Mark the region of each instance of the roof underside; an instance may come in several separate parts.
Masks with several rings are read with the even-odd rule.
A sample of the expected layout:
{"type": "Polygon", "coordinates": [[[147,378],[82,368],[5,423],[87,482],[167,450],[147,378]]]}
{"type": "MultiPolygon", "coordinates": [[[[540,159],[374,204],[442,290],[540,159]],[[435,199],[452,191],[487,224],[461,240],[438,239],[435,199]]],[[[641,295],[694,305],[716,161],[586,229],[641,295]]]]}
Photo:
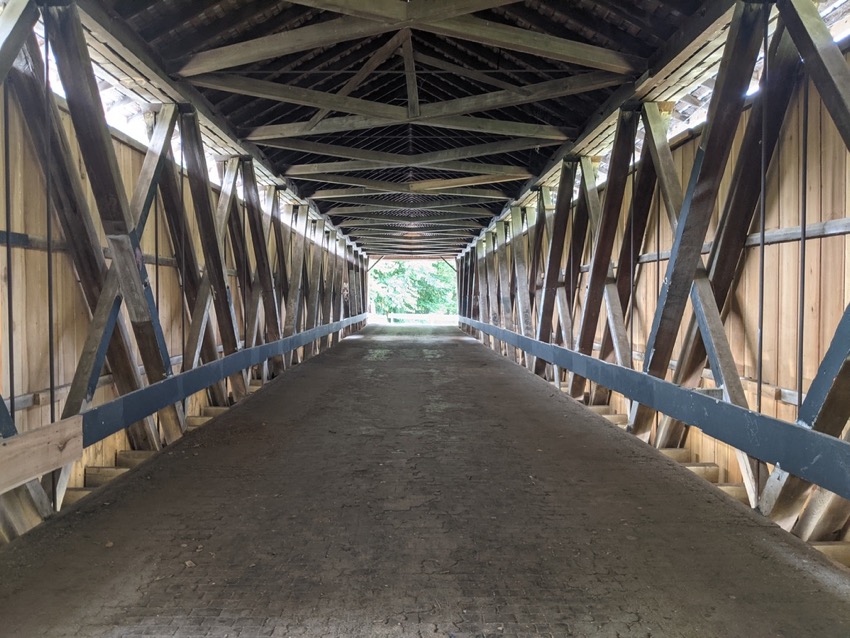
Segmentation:
{"type": "Polygon", "coordinates": [[[671,53],[670,46],[692,21],[706,19],[699,0],[553,0],[495,1],[307,0],[291,3],[260,0],[220,0],[203,4],[191,0],[109,0],[105,6],[151,47],[171,76],[191,82],[243,139],[259,146],[273,168],[370,255],[456,255],[493,217],[543,175],[599,117],[600,107],[634,95],[634,82],[671,53]]]}

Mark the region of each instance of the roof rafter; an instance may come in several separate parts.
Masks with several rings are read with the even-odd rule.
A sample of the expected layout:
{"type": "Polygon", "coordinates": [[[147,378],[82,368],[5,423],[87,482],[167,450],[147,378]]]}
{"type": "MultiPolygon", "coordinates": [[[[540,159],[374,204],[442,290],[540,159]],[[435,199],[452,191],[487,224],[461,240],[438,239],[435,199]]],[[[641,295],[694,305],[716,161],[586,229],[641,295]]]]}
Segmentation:
{"type": "MultiPolygon", "coordinates": [[[[403,107],[331,93],[231,74],[221,75],[200,75],[190,80],[195,86],[277,101],[367,116],[376,116],[390,121],[376,126],[410,122],[498,109],[588,92],[622,84],[623,78],[616,74],[598,71],[579,74],[565,79],[557,79],[526,86],[522,92],[504,90],[423,105],[420,110],[418,103],[418,92],[407,96],[417,102],[415,112],[403,107]]],[[[407,72],[409,92],[414,89],[410,86],[411,74],[407,72]]],[[[415,85],[415,73],[412,78],[415,85]]]]}
{"type": "Polygon", "coordinates": [[[453,130],[472,131],[482,133],[522,137],[535,137],[561,141],[569,140],[576,131],[545,124],[536,124],[463,116],[442,117],[425,120],[410,120],[394,121],[372,116],[353,115],[325,119],[314,127],[308,122],[298,122],[256,127],[248,133],[245,139],[255,141],[269,139],[310,135],[323,135],[402,124],[407,124],[453,130]]]}
{"type": "MultiPolygon", "coordinates": [[[[348,161],[294,165],[290,166],[284,174],[289,177],[300,177],[318,174],[326,174],[342,172],[370,171],[385,168],[392,168],[400,166],[397,161],[389,162],[378,162],[353,160],[348,161]]],[[[522,177],[527,178],[532,175],[524,168],[510,165],[498,165],[461,161],[445,161],[431,164],[432,168],[437,168],[441,170],[507,177],[522,177]]]]}
{"type": "Polygon", "coordinates": [[[367,4],[351,0],[335,0],[327,2],[316,0],[300,0],[299,4],[346,14],[346,17],[204,51],[191,56],[178,72],[184,78],[278,57],[292,53],[405,28],[414,28],[446,36],[468,40],[587,67],[623,74],[636,74],[646,69],[645,59],[597,46],[487,21],[467,14],[512,3],[504,0],[468,0],[458,3],[441,2],[428,7],[384,0],[367,4]],[[403,11],[403,17],[397,17],[403,11]]]}
{"type": "Polygon", "coordinates": [[[295,139],[283,138],[285,139],[265,140],[262,144],[273,147],[335,157],[384,163],[393,163],[399,166],[420,166],[443,163],[443,162],[525,150],[557,144],[554,141],[531,138],[509,139],[502,141],[413,155],[406,155],[334,145],[295,139]]]}

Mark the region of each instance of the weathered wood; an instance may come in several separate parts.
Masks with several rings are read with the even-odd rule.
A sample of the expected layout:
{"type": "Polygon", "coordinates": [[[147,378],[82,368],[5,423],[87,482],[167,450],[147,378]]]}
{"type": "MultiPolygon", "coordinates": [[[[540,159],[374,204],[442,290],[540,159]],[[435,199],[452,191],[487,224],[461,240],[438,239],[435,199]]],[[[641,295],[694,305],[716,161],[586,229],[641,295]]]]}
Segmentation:
{"type": "MultiPolygon", "coordinates": [[[[768,59],[771,81],[760,93],[754,104],[746,127],[717,232],[710,251],[707,268],[717,308],[725,308],[734,293],[736,280],[743,265],[748,234],[760,200],[760,173],[751,169],[760,162],[762,139],[769,162],[777,149],[783,122],[789,107],[796,84],[795,80],[800,66],[799,56],[780,19],[771,44],[768,59]],[[762,121],[766,114],[767,122],[762,121]]],[[[685,333],[673,378],[675,382],[686,387],[695,387],[699,382],[706,360],[705,347],[694,317],[690,322],[685,333]]],[[[664,447],[681,444],[686,434],[685,425],[666,417],[661,420],[657,429],[655,445],[664,447]]]]}
{"type": "MultiPolygon", "coordinates": [[[[322,271],[322,286],[320,304],[321,319],[320,324],[327,324],[333,322],[333,307],[336,251],[337,245],[337,230],[332,230],[327,233],[327,238],[326,247],[323,252],[322,271]]],[[[320,340],[317,345],[320,352],[332,345],[332,334],[320,340]]]]}
{"type": "MultiPolygon", "coordinates": [[[[476,242],[476,264],[478,273],[479,287],[479,309],[480,321],[485,322],[490,322],[489,299],[489,281],[486,254],[486,240],[482,237],[476,242]]],[[[482,343],[487,346],[491,346],[491,340],[490,336],[482,332],[480,336],[482,343]]]]}
{"type": "Polygon", "coordinates": [[[179,70],[179,74],[184,77],[194,76],[298,52],[380,34],[389,31],[395,30],[393,26],[353,17],[347,17],[290,30],[201,52],[192,56],[179,70]]]}
{"type": "Polygon", "coordinates": [[[73,463],[81,458],[83,446],[82,417],[78,415],[0,440],[0,494],[4,493],[63,466],[73,463]]]}
{"type": "MultiPolygon", "coordinates": [[[[261,287],[266,329],[269,341],[277,341],[281,339],[282,333],[278,303],[271,270],[271,263],[268,252],[268,241],[264,227],[263,214],[256,177],[252,160],[243,160],[242,165],[243,185],[247,210],[248,223],[252,237],[253,252],[255,259],[256,275],[261,287]]],[[[282,357],[272,357],[271,362],[274,373],[279,373],[283,368],[282,357]]]]}
{"type": "Polygon", "coordinates": [[[0,15],[0,83],[6,78],[25,42],[30,36],[39,16],[37,4],[29,0],[9,0],[4,6],[0,15]]]}
{"type": "MultiPolygon", "coordinates": [[[[209,276],[219,333],[225,354],[232,354],[240,349],[235,317],[221,247],[222,243],[221,236],[217,229],[217,218],[213,208],[206,162],[197,116],[193,111],[187,111],[181,114],[181,131],[188,178],[204,256],[205,274],[209,276]]],[[[240,373],[230,377],[234,396],[237,400],[247,395],[248,391],[244,374],[240,373]]]]}
{"type": "MultiPolygon", "coordinates": [[[[517,206],[513,206],[511,213],[510,221],[511,237],[511,250],[513,258],[514,271],[516,276],[516,291],[515,295],[518,321],[520,333],[528,337],[534,337],[534,329],[532,315],[531,301],[529,290],[528,250],[523,230],[523,210],[517,206]]],[[[532,357],[524,354],[527,367],[531,369],[533,365],[532,357]]]]}
{"type": "MultiPolygon", "coordinates": [[[[624,313],[633,302],[632,293],[639,271],[640,253],[646,231],[656,183],[656,173],[650,150],[650,142],[645,124],[645,139],[634,179],[630,212],[625,229],[618,259],[615,284],[619,300],[619,304],[624,313]]],[[[604,326],[599,359],[608,360],[615,349],[613,329],[610,323],[604,326]]],[[[611,393],[605,388],[597,384],[591,395],[591,403],[595,405],[607,404],[611,393]]],[[[631,361],[631,344],[628,345],[629,361],[631,361]]],[[[610,295],[609,301],[613,299],[610,295]]]]}
{"type": "MultiPolygon", "coordinates": [[[[404,39],[404,33],[400,31],[386,42],[382,47],[375,51],[357,73],[350,78],[343,87],[338,90],[337,95],[344,96],[348,96],[362,84],[378,67],[389,59],[398,49],[404,39]]],[[[319,109],[307,123],[312,129],[330,113],[332,109],[319,109]]]]}
{"type": "MultiPolygon", "coordinates": [[[[686,306],[691,286],[701,254],[700,249],[705,237],[742,108],[758,49],[763,5],[737,4],[734,19],[729,31],[719,74],[709,109],[708,125],[702,137],[686,197],[680,214],[674,243],[646,347],[647,357],[644,363],[644,371],[657,377],[663,377],[666,373],[680,322],[686,306]]],[[[630,431],[640,438],[648,438],[652,421],[653,411],[635,403],[630,416],[630,431]]]]}
{"type": "MultiPolygon", "coordinates": [[[[500,281],[497,265],[496,242],[496,236],[494,231],[489,231],[485,233],[485,259],[487,268],[488,288],[488,303],[489,313],[488,322],[492,325],[497,326],[501,326],[501,311],[499,295],[500,281]]],[[[502,353],[502,345],[500,341],[494,338],[493,341],[493,348],[498,352],[502,353]]]]}
{"type": "Polygon", "coordinates": [[[197,366],[200,360],[204,336],[210,333],[206,330],[209,318],[209,312],[212,302],[212,294],[209,277],[205,275],[201,283],[195,302],[191,308],[189,331],[186,337],[185,353],[182,366],[183,371],[191,370],[197,366]]]}
{"type": "MultiPolygon", "coordinates": [[[[92,317],[87,335],[66,401],[74,407],[74,412],[80,411],[93,397],[104,362],[107,348],[122,304],[123,296],[119,296],[119,274],[114,263],[109,269],[101,296],[92,317]]],[[[154,129],[136,187],[129,205],[134,232],[140,237],[143,233],[152,203],[156,193],[160,174],[163,170],[166,162],[166,150],[174,130],[176,119],[176,108],[168,104],[161,109],[160,118],[154,129]]]]}
{"type": "MultiPolygon", "coordinates": [[[[28,115],[23,120],[39,160],[38,165],[45,176],[49,174],[53,187],[49,192],[52,205],[62,228],[89,312],[94,312],[100,297],[107,269],[75,161],[71,159],[70,145],[55,102],[44,100],[44,66],[35,36],[30,36],[7,80],[21,106],[28,115]]],[[[118,392],[124,394],[140,388],[143,383],[132,354],[129,335],[123,318],[119,317],[107,350],[107,359],[118,392]]],[[[160,449],[159,434],[153,419],[149,418],[142,423],[136,424],[127,429],[131,444],[136,449],[160,449]]],[[[62,414],[63,418],[73,416],[82,407],[66,401],[62,414]]]]}
{"type": "MultiPolygon", "coordinates": [[[[326,248],[327,236],[324,222],[312,221],[312,227],[308,268],[309,293],[307,299],[307,306],[304,330],[314,329],[319,323],[319,314],[321,303],[322,265],[326,248]]],[[[305,359],[315,354],[314,344],[310,344],[305,347],[305,359]]]]}
{"type": "Polygon", "coordinates": [[[421,110],[420,106],[416,72],[412,39],[412,35],[410,29],[403,29],[404,36],[401,48],[404,66],[407,96],[407,116],[412,119],[419,118],[421,110]]]}
{"type": "Polygon", "coordinates": [[[806,0],[778,0],[776,4],[794,43],[802,56],[808,73],[814,83],[846,146],[850,149],[850,71],[841,50],[834,40],[818,10],[817,6],[806,0]]]}
{"type": "MultiPolygon", "coordinates": [[[[563,162],[551,230],[545,268],[541,302],[538,319],[536,339],[545,343],[551,342],[553,330],[553,317],[557,301],[561,268],[570,216],[572,210],[573,188],[578,166],[576,161],[563,162]]],[[[569,306],[566,302],[566,296],[562,295],[563,302],[558,308],[562,329],[571,331],[571,323],[569,306]]],[[[547,366],[542,359],[536,359],[534,370],[536,374],[543,375],[547,366]]]]}
{"type": "MultiPolygon", "coordinates": [[[[510,258],[508,254],[507,238],[509,233],[509,222],[503,221],[496,224],[496,231],[493,235],[495,243],[495,254],[498,264],[499,288],[499,302],[501,327],[511,331],[515,331],[515,324],[513,316],[513,305],[511,301],[511,269],[510,258]]],[[[507,355],[512,361],[517,362],[517,349],[512,346],[507,346],[507,355]]]]}
{"type": "MultiPolygon", "coordinates": [[[[427,121],[454,116],[460,116],[482,111],[512,107],[548,99],[560,98],[618,85],[622,83],[621,76],[603,71],[595,71],[576,75],[565,79],[552,80],[525,86],[522,92],[502,90],[484,94],[425,104],[418,110],[412,111],[404,107],[331,93],[232,74],[224,75],[213,74],[194,77],[191,82],[199,87],[281,102],[353,114],[371,118],[376,117],[384,119],[383,125],[409,123],[418,120],[427,121]]],[[[418,98],[418,92],[412,96],[418,98]]]]}
{"type": "MultiPolygon", "coordinates": [[[[552,125],[528,123],[468,116],[449,116],[422,120],[412,120],[405,122],[413,126],[425,126],[450,130],[459,130],[519,137],[548,139],[556,142],[569,139],[573,132],[552,125]]],[[[246,139],[260,141],[312,135],[325,135],[334,133],[368,129],[387,125],[389,120],[377,116],[361,115],[345,115],[326,119],[313,126],[308,122],[298,122],[257,127],[247,134],[246,139]]]]}
{"type": "MultiPolygon", "coordinates": [[[[322,174],[326,175],[341,172],[371,171],[381,168],[391,168],[399,165],[398,161],[382,163],[367,161],[352,160],[346,161],[295,165],[289,166],[285,172],[285,176],[306,178],[311,175],[322,174]]],[[[486,174],[501,177],[532,176],[525,168],[508,165],[490,164],[462,161],[442,161],[432,165],[449,171],[472,173],[480,175],[486,174]]]]}
{"type": "Polygon", "coordinates": [[[454,149],[407,155],[355,148],[297,139],[276,138],[264,140],[263,144],[276,148],[357,160],[393,164],[399,166],[422,166],[444,163],[448,161],[463,160],[497,154],[514,152],[553,145],[554,141],[541,138],[519,138],[462,147],[454,149]]]}
{"type": "MultiPolygon", "coordinates": [[[[294,213],[294,225],[291,235],[292,246],[291,271],[289,290],[289,295],[286,301],[286,314],[283,337],[291,336],[297,332],[303,303],[303,279],[301,275],[305,257],[305,248],[308,219],[307,206],[296,206],[294,213]]],[[[284,358],[286,365],[290,367],[293,363],[293,355],[290,351],[284,358]]]]}
{"type": "MultiPolygon", "coordinates": [[[[153,383],[171,375],[170,359],[144,264],[137,262],[136,255],[141,254],[133,213],[127,200],[87,48],[76,6],[66,7],[51,7],[44,15],[56,36],[53,43],[57,56],[57,67],[66,94],[69,110],[108,243],[112,251],[112,260],[149,382],[153,383]]],[[[182,406],[176,404],[162,411],[160,423],[167,442],[172,442],[181,437],[184,429],[182,406]]],[[[163,164],[161,154],[151,171],[158,176],[163,164]]],[[[148,206],[155,194],[143,193],[148,206]]]]}
{"type": "MultiPolygon", "coordinates": [[[[208,312],[212,299],[208,275],[201,276],[182,195],[181,175],[173,159],[170,150],[167,155],[168,162],[160,177],[159,184],[163,207],[177,269],[179,273],[186,305],[191,317],[195,316],[194,309],[200,302],[204,308],[202,324],[197,326],[201,358],[206,364],[215,361],[219,356],[216,336],[208,321],[208,312]]],[[[211,404],[217,406],[227,406],[229,402],[225,383],[221,381],[211,386],[208,390],[211,404]]],[[[182,363],[182,370],[186,371],[197,366],[198,360],[194,358],[195,347],[191,337],[186,340],[186,354],[182,363]]],[[[190,336],[195,326],[193,322],[190,326],[190,336]]]]}
{"type": "MultiPolygon", "coordinates": [[[[344,237],[338,234],[337,238],[335,255],[333,261],[333,293],[332,302],[333,306],[332,311],[331,320],[335,322],[340,320],[344,317],[343,297],[345,253],[346,245],[344,237]]],[[[331,334],[331,345],[338,345],[342,332],[338,331],[331,334]]]]}
{"type": "Polygon", "coordinates": [[[419,29],[445,36],[473,41],[495,47],[511,50],[578,65],[623,74],[632,74],[646,69],[646,61],[640,58],[592,45],[531,31],[517,27],[497,23],[470,16],[466,16],[417,25],[419,29]]]}
{"type": "MultiPolygon", "coordinates": [[[[609,167],[604,203],[598,225],[595,230],[589,277],[574,349],[583,354],[591,354],[602,302],[609,277],[613,280],[613,271],[611,258],[622,212],[623,204],[637,128],[637,114],[633,111],[620,111],[609,167]]],[[[572,397],[582,396],[586,385],[585,379],[579,375],[572,374],[569,391],[572,397]]]]}

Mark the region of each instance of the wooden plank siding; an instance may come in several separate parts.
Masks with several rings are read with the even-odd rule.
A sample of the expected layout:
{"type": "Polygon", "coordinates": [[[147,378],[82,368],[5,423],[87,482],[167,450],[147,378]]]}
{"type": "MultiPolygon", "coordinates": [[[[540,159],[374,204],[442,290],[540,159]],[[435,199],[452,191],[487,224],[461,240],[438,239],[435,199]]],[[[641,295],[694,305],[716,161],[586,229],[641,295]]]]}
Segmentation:
{"type": "MultiPolygon", "coordinates": [[[[10,327],[7,320],[7,289],[6,244],[0,239],[0,304],[2,308],[0,354],[0,393],[8,401],[10,390],[9,334],[14,341],[14,394],[18,397],[15,415],[17,429],[24,434],[50,424],[50,390],[47,333],[48,308],[45,197],[45,183],[38,168],[37,154],[27,135],[21,108],[11,95],[8,100],[10,177],[11,227],[2,230],[28,237],[29,246],[11,247],[14,325],[10,327]]],[[[157,196],[140,240],[161,325],[175,375],[181,371],[185,340],[189,337],[191,318],[180,283],[182,275],[176,253],[192,251],[203,269],[204,261],[188,178],[181,172],[179,188],[185,212],[184,246],[174,245],[161,197],[157,196]]],[[[90,316],[59,224],[53,220],[53,253],[56,415],[60,415],[86,338],[90,316]]],[[[83,487],[85,466],[114,466],[118,452],[132,448],[126,433],[122,431],[84,449],[81,460],[73,465],[68,487],[83,487]]],[[[145,156],[144,147],[116,133],[112,141],[120,174],[128,199],[133,193],[145,156]]],[[[240,290],[236,275],[237,265],[230,245],[225,251],[225,263],[238,315],[241,322],[240,290]]],[[[90,405],[97,406],[118,396],[106,368],[90,405]]],[[[70,142],[73,163],[82,168],[83,163],[68,113],[61,109],[60,118],[70,142]]],[[[209,402],[205,392],[187,398],[186,414],[198,415],[209,402]]],[[[280,203],[282,234],[290,237],[290,204],[280,203]]],[[[81,170],[87,204],[94,209],[95,203],[85,172],[81,170]]],[[[206,331],[212,331],[218,350],[221,344],[212,309],[206,331]]],[[[94,225],[101,247],[108,245],[99,219],[95,216],[94,225]]],[[[278,260],[276,238],[269,232],[268,251],[278,260]]],[[[267,226],[271,204],[263,201],[263,215],[267,226]]],[[[0,197],[5,196],[4,180],[0,179],[0,197]]],[[[218,196],[218,187],[213,187],[213,205],[218,196]]],[[[0,152],[0,176],[5,170],[0,152]]]]}

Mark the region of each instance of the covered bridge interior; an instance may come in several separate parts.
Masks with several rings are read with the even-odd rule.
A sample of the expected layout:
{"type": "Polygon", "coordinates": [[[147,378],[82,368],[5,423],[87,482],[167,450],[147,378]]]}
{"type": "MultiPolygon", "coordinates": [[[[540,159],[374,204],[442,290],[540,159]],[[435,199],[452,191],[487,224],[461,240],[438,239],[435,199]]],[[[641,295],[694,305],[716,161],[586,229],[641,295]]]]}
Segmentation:
{"type": "Polygon", "coordinates": [[[254,0],[8,0],[0,4],[2,217],[0,247],[0,632],[13,636],[447,636],[850,635],[850,129],[850,2],[706,0],[304,0],[293,2],[254,0]],[[458,327],[370,326],[369,269],[382,259],[442,259],[457,271],[458,327]]]}

